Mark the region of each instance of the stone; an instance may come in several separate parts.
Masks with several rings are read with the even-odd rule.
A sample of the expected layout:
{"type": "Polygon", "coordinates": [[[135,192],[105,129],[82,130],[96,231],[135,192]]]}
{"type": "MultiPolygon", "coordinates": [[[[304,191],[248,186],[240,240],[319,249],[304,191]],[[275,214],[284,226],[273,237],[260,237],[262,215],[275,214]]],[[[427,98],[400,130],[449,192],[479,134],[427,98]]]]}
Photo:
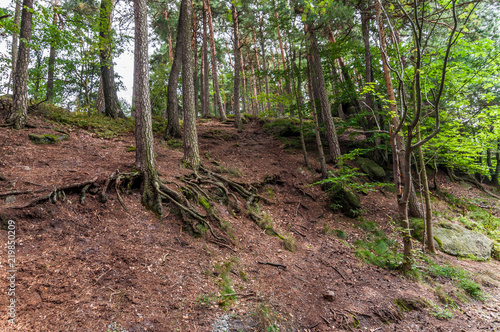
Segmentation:
{"type": "Polygon", "coordinates": [[[323,190],[327,191],[327,194],[335,209],[339,209],[347,216],[353,218],[357,217],[361,208],[361,203],[359,195],[351,189],[346,186],[339,184],[331,186],[327,185],[324,186],[323,190]]]}
{"type": "Polygon", "coordinates": [[[330,291],[326,291],[323,295],[324,298],[328,301],[333,302],[335,298],[335,294],[334,292],[329,290],[330,291]]]}
{"type": "Polygon", "coordinates": [[[448,254],[454,256],[460,256],[465,257],[471,255],[474,257],[484,260],[490,258],[493,250],[494,242],[483,234],[476,233],[461,226],[450,223],[440,223],[438,227],[434,227],[433,233],[434,237],[435,247],[448,254]]]}
{"type": "Polygon", "coordinates": [[[383,181],[386,177],[386,173],[384,169],[374,161],[370,159],[366,158],[363,158],[359,157],[356,161],[360,167],[363,172],[368,175],[371,179],[379,181],[383,181]]]}
{"type": "Polygon", "coordinates": [[[59,134],[59,135],[44,134],[40,135],[36,134],[28,134],[29,138],[33,143],[38,144],[54,144],[60,141],[68,140],[68,136],[59,134]]]}
{"type": "Polygon", "coordinates": [[[16,197],[13,195],[9,195],[11,196],[7,196],[5,199],[5,203],[7,204],[16,202],[16,197]]]}

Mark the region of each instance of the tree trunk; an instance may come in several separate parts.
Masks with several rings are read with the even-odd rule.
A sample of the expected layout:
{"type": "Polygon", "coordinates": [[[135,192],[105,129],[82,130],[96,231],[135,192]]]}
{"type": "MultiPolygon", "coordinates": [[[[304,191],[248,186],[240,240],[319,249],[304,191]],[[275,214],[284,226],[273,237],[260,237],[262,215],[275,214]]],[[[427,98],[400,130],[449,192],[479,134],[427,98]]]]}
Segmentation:
{"type": "Polygon", "coordinates": [[[262,53],[262,69],[264,73],[265,87],[266,94],[267,110],[269,111],[271,108],[269,98],[270,91],[269,86],[269,81],[267,71],[268,70],[267,65],[265,47],[265,42],[263,30],[263,20],[261,16],[259,20],[260,25],[260,29],[261,37],[260,41],[262,53]]]}
{"type": "Polygon", "coordinates": [[[308,88],[309,96],[311,104],[311,108],[313,115],[316,142],[320,161],[322,177],[324,179],[328,178],[328,173],[321,139],[319,131],[319,127],[316,106],[314,99],[314,95],[312,91],[312,69],[313,65],[312,64],[311,56],[308,52],[307,56],[308,68],[308,88]]]}
{"type": "Polygon", "coordinates": [[[243,86],[243,92],[241,93],[242,105],[242,113],[248,113],[247,108],[245,94],[248,93],[248,86],[246,81],[246,77],[243,64],[244,64],[242,52],[241,50],[239,51],[240,55],[240,64],[242,77],[241,78],[241,82],[243,86]]]}
{"type": "Polygon", "coordinates": [[[500,140],[498,141],[497,142],[497,149],[495,153],[495,157],[496,163],[495,171],[492,177],[492,179],[493,185],[498,186],[499,184],[500,165],[500,140]]]}
{"type": "Polygon", "coordinates": [[[100,15],[100,58],[101,74],[103,82],[103,88],[105,103],[105,114],[113,118],[124,118],[125,116],[121,109],[117,95],[117,90],[115,85],[112,52],[112,33],[111,24],[113,4],[111,0],[101,0],[100,15]]]}
{"type": "MultiPolygon", "coordinates": [[[[47,79],[46,92],[46,100],[51,103],[53,101],[54,93],[54,75],[55,67],[56,45],[57,41],[53,38],[50,42],[50,48],[49,55],[47,79]]],[[[56,9],[58,5],[58,0],[54,0],[53,11],[54,11],[53,16],[53,23],[54,29],[57,29],[58,17],[57,12],[56,14],[56,9]]]]}
{"type": "Polygon", "coordinates": [[[18,31],[21,15],[21,6],[22,0],[16,0],[16,2],[13,25],[14,23],[14,30],[12,36],[12,53],[11,62],[12,60],[11,73],[9,79],[9,83],[7,89],[7,94],[9,94],[11,84],[11,80],[13,84],[18,54],[18,39],[19,35],[18,31]]]}
{"type": "Polygon", "coordinates": [[[299,67],[297,68],[295,64],[295,51],[293,52],[292,69],[292,73],[291,77],[293,90],[296,100],[297,107],[297,111],[299,118],[300,131],[300,135],[301,145],[303,153],[305,165],[306,165],[307,169],[312,169],[309,162],[308,155],[305,142],[303,128],[303,119],[301,107],[301,100],[300,96],[301,92],[301,78],[300,74],[301,60],[301,54],[299,51],[299,67]],[[297,87],[295,88],[294,80],[295,74],[297,81],[297,87]]]}
{"type": "Polygon", "coordinates": [[[207,12],[208,20],[208,24],[210,37],[211,57],[212,63],[212,67],[213,83],[216,96],[217,104],[220,115],[221,122],[227,121],[227,117],[223,102],[221,96],[220,88],[218,80],[218,74],[216,53],[215,44],[214,31],[213,27],[212,16],[209,0],[204,0],[204,7],[207,12]]]}
{"type": "Polygon", "coordinates": [[[28,76],[29,54],[29,45],[31,38],[33,4],[33,0],[23,0],[23,6],[21,18],[20,39],[16,69],[14,74],[13,97],[11,109],[7,121],[10,125],[11,123],[15,129],[20,129],[24,127],[26,123],[27,113],[27,90],[28,76]]]}
{"type": "Polygon", "coordinates": [[[201,163],[199,152],[198,140],[196,124],[196,118],[195,101],[193,75],[193,56],[192,51],[188,47],[191,36],[188,29],[191,27],[192,9],[191,0],[182,0],[181,5],[181,9],[185,14],[180,19],[183,29],[184,35],[182,36],[184,48],[182,52],[182,85],[183,107],[184,129],[184,158],[190,165],[196,173],[201,163]]]}
{"type": "Polygon", "coordinates": [[[182,16],[187,15],[183,12],[183,8],[181,5],[177,30],[177,35],[175,51],[171,69],[170,72],[168,84],[167,99],[167,126],[165,134],[165,139],[174,138],[180,138],[182,137],[180,128],[178,106],[177,93],[179,77],[182,63],[182,53],[184,48],[183,41],[184,43],[183,36],[185,27],[181,24],[182,20],[182,16]]]}
{"type": "MultiPolygon", "coordinates": [[[[99,114],[105,114],[105,104],[103,88],[102,76],[100,76],[100,80],[97,94],[96,99],[96,109],[99,114]]],[[[135,109],[135,107],[132,108],[135,109]]]]}
{"type": "Polygon", "coordinates": [[[317,41],[314,30],[306,24],[305,29],[311,52],[311,60],[309,64],[311,67],[311,79],[317,83],[312,85],[318,87],[318,95],[320,99],[321,107],[321,111],[326,127],[331,159],[335,165],[341,155],[336,129],[334,124],[327,93],[326,86],[321,65],[321,61],[318,48],[317,41]]]}
{"type": "Polygon", "coordinates": [[[410,152],[405,150],[403,139],[401,131],[395,132],[399,125],[399,119],[394,91],[387,57],[383,54],[387,54],[387,50],[385,38],[385,34],[381,12],[381,5],[377,1],[375,4],[380,42],[380,46],[382,54],[382,59],[384,78],[386,85],[389,103],[389,110],[392,115],[392,123],[390,127],[390,136],[392,149],[394,178],[398,202],[398,208],[400,216],[400,222],[402,229],[404,252],[403,270],[410,271],[413,260],[411,238],[409,227],[408,204],[409,196],[402,193],[402,184],[410,191],[411,181],[409,167],[405,162],[406,156],[410,152]]]}
{"type": "Polygon", "coordinates": [[[234,126],[239,130],[237,131],[242,131],[242,122],[240,110],[240,105],[239,101],[240,97],[240,82],[241,60],[239,40],[239,30],[238,13],[235,5],[233,3],[232,7],[233,27],[233,44],[235,65],[234,66],[234,103],[233,103],[235,118],[234,126]]]}
{"type": "MultiPolygon", "coordinates": [[[[436,252],[434,244],[433,230],[432,219],[432,204],[430,198],[430,194],[427,174],[425,162],[423,153],[421,145],[418,148],[419,161],[421,172],[421,178],[423,186],[424,191],[425,211],[425,226],[426,224],[427,249],[431,254],[436,252]]],[[[421,137],[420,126],[418,124],[417,129],[417,139],[419,142],[422,138],[421,137]]]]}
{"type": "Polygon", "coordinates": [[[202,63],[204,64],[202,69],[203,73],[202,98],[202,117],[210,117],[209,90],[209,71],[208,56],[207,41],[208,37],[207,30],[207,17],[206,12],[207,11],[203,10],[203,30],[202,53],[202,63]]]}
{"type": "Polygon", "coordinates": [[[146,0],[134,0],[135,35],[134,71],[134,95],[136,114],[136,166],[141,171],[143,179],[142,186],[142,203],[146,207],[161,215],[162,211],[161,204],[161,198],[157,190],[159,179],[156,166],[154,147],[149,82],[149,70],[148,43],[147,39],[148,33],[146,0]]]}
{"type": "Polygon", "coordinates": [[[192,45],[192,50],[194,54],[194,68],[193,72],[194,88],[194,93],[195,99],[194,97],[195,109],[195,117],[197,117],[199,108],[198,103],[199,84],[198,83],[198,63],[197,40],[197,20],[195,12],[193,8],[192,9],[193,16],[192,21],[192,37],[191,41],[192,45]]]}

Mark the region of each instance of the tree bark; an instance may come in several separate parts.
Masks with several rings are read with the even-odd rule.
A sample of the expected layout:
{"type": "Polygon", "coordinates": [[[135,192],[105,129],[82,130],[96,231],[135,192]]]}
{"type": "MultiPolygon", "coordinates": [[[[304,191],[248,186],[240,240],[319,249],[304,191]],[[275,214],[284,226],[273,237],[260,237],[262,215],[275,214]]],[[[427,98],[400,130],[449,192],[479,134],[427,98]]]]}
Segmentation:
{"type": "Polygon", "coordinates": [[[170,72],[168,84],[167,99],[167,126],[165,134],[165,139],[176,138],[180,138],[182,137],[180,128],[178,106],[177,93],[179,77],[182,63],[182,53],[184,48],[183,41],[184,43],[183,36],[185,27],[182,24],[182,17],[186,15],[181,5],[177,30],[177,35],[175,51],[171,69],[170,72]]]}
{"type": "Polygon", "coordinates": [[[315,132],[316,143],[318,151],[320,161],[322,177],[324,179],[328,178],[328,173],[321,139],[319,131],[319,127],[316,106],[314,99],[314,95],[312,89],[312,61],[310,53],[307,54],[308,70],[308,88],[309,96],[311,104],[311,108],[313,115],[313,117],[315,132]]]}
{"type": "Polygon", "coordinates": [[[407,175],[411,174],[409,171],[409,167],[405,162],[407,155],[410,151],[406,151],[401,131],[395,132],[398,127],[400,122],[397,109],[396,102],[387,56],[387,51],[383,21],[381,14],[381,6],[379,2],[376,2],[375,5],[380,42],[380,47],[382,54],[382,61],[384,77],[389,101],[389,110],[392,115],[392,123],[390,126],[390,137],[392,150],[394,178],[398,203],[398,209],[400,217],[400,222],[402,229],[404,252],[403,270],[410,271],[413,259],[411,237],[409,229],[408,201],[410,197],[403,195],[402,188],[402,184],[408,188],[411,184],[411,179],[407,175]]]}
{"type": "Polygon", "coordinates": [[[14,23],[14,30],[12,36],[12,53],[11,62],[12,60],[11,73],[9,79],[9,83],[7,89],[7,94],[9,94],[11,83],[13,84],[18,54],[18,40],[19,34],[17,30],[19,27],[21,16],[21,6],[22,0],[16,0],[16,2],[13,25],[14,23]]]}
{"type": "Polygon", "coordinates": [[[27,90],[28,76],[29,54],[29,44],[31,40],[33,0],[23,0],[23,7],[21,17],[20,39],[16,69],[14,74],[13,95],[11,110],[6,123],[12,124],[15,129],[20,129],[24,127],[26,123],[27,113],[27,90]]]}
{"type": "Polygon", "coordinates": [[[300,131],[300,135],[301,145],[303,153],[305,165],[306,165],[307,169],[311,168],[309,161],[304,137],[303,126],[303,120],[300,94],[301,96],[301,77],[300,73],[301,61],[301,54],[299,51],[299,65],[297,69],[295,62],[295,51],[293,51],[292,68],[292,74],[291,76],[293,91],[295,95],[297,107],[297,111],[299,118],[300,131]],[[297,87],[295,87],[294,80],[295,75],[297,80],[297,87]]]}
{"type": "Polygon", "coordinates": [[[210,37],[211,57],[212,63],[212,67],[213,83],[216,96],[217,104],[220,116],[221,121],[223,122],[227,120],[227,117],[223,101],[222,100],[218,78],[217,60],[216,55],[215,42],[213,24],[212,19],[212,15],[209,0],[204,0],[204,7],[207,12],[208,20],[208,24],[210,37]]]}
{"type": "Polygon", "coordinates": [[[240,49],[240,64],[242,77],[241,78],[241,82],[243,86],[243,92],[241,93],[242,105],[242,113],[247,113],[246,97],[245,96],[248,92],[248,84],[246,81],[246,77],[244,68],[243,53],[240,49]]]}
{"type": "Polygon", "coordinates": [[[149,82],[149,70],[148,43],[147,39],[148,33],[146,0],[134,0],[135,37],[134,68],[134,95],[136,115],[136,166],[141,171],[143,179],[142,186],[142,203],[146,207],[161,215],[162,211],[161,202],[161,198],[157,190],[159,179],[156,166],[154,147],[149,82]]]}
{"type": "Polygon", "coordinates": [[[325,123],[329,146],[330,155],[333,163],[336,164],[341,154],[336,129],[334,124],[327,93],[326,86],[321,65],[321,61],[318,48],[316,36],[314,31],[311,26],[306,25],[305,27],[307,38],[311,52],[310,56],[311,58],[309,65],[311,65],[311,79],[317,83],[312,85],[318,87],[318,95],[320,99],[321,107],[321,111],[325,123]]]}
{"type": "Polygon", "coordinates": [[[210,117],[209,98],[209,71],[208,56],[207,41],[208,37],[207,30],[207,17],[206,12],[207,11],[203,10],[203,25],[202,58],[202,64],[203,62],[202,68],[203,76],[202,83],[203,81],[202,88],[202,103],[201,107],[202,117],[210,117]]]}
{"type": "Polygon", "coordinates": [[[266,96],[267,110],[269,111],[271,108],[269,98],[270,91],[269,86],[269,80],[267,72],[268,68],[267,69],[267,64],[265,48],[265,42],[263,28],[263,20],[260,16],[259,21],[259,22],[261,37],[260,41],[262,53],[262,69],[264,73],[265,86],[266,96]]]}
{"type": "MultiPolygon", "coordinates": [[[[56,49],[56,45],[57,41],[52,37],[50,44],[50,49],[49,54],[47,79],[46,92],[46,99],[49,103],[53,101],[54,93],[54,77],[55,65],[56,49]]],[[[56,9],[58,5],[58,0],[54,0],[53,11],[54,11],[53,16],[53,23],[54,29],[57,29],[58,17],[56,9]]]]}
{"type": "Polygon", "coordinates": [[[100,76],[100,80],[97,94],[96,99],[96,109],[99,114],[105,114],[105,104],[103,88],[102,76],[100,76]]]}
{"type": "Polygon", "coordinates": [[[186,14],[179,18],[184,29],[183,30],[184,35],[182,37],[184,47],[182,53],[182,87],[183,105],[184,127],[184,158],[190,165],[196,173],[201,163],[199,152],[198,140],[196,124],[195,96],[194,92],[193,71],[193,56],[192,52],[188,46],[190,38],[189,28],[191,27],[192,9],[191,0],[182,0],[181,5],[181,10],[186,14]]]}
{"type": "Polygon", "coordinates": [[[121,109],[118,99],[114,78],[114,72],[112,54],[112,32],[111,25],[113,4],[111,0],[101,0],[100,15],[100,58],[101,74],[103,82],[103,88],[105,103],[105,114],[113,118],[124,118],[125,116],[121,109]]]}
{"type": "Polygon", "coordinates": [[[194,8],[192,8],[192,12],[193,16],[192,21],[192,37],[191,41],[192,45],[192,51],[194,54],[194,68],[193,72],[194,88],[194,93],[195,99],[194,97],[195,109],[195,117],[197,117],[199,108],[198,101],[199,88],[198,75],[198,63],[197,40],[197,19],[196,14],[194,10],[194,8]]]}
{"type": "Polygon", "coordinates": [[[233,27],[233,39],[234,59],[235,63],[234,68],[234,100],[233,102],[235,118],[234,126],[239,130],[237,131],[242,131],[242,122],[240,110],[240,105],[239,101],[240,97],[240,78],[241,62],[241,58],[239,40],[239,30],[238,13],[235,5],[233,3],[232,7],[233,27]]]}

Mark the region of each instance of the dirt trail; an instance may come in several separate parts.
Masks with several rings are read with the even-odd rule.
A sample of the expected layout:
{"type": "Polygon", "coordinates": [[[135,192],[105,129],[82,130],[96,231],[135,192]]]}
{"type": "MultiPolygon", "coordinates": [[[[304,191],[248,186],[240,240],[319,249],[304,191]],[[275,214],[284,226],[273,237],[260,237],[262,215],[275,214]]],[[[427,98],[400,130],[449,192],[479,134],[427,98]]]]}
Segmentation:
{"type": "MultiPolygon", "coordinates": [[[[79,203],[79,194],[68,194],[64,202],[40,204],[26,209],[12,209],[8,207],[29,202],[35,195],[16,195],[16,202],[5,203],[5,197],[1,197],[0,214],[16,221],[17,259],[16,285],[17,307],[17,324],[10,328],[5,317],[0,322],[0,330],[29,331],[108,331],[190,331],[260,331],[267,318],[280,321],[281,331],[287,326],[299,331],[332,331],[346,329],[368,331],[467,331],[500,329],[498,310],[481,310],[482,304],[471,302],[449,320],[438,320],[423,308],[403,313],[393,302],[399,298],[410,299],[425,298],[438,303],[433,290],[423,284],[408,281],[395,272],[387,271],[363,263],[355,257],[353,248],[348,245],[361,233],[357,221],[329,211],[324,195],[316,186],[309,187],[320,175],[304,169],[301,154],[285,154],[279,143],[263,132],[259,123],[249,123],[241,134],[229,125],[212,121],[199,123],[200,148],[204,165],[242,181],[254,183],[273,176],[274,182],[264,187],[260,193],[273,203],[261,206],[272,218],[275,228],[297,244],[294,252],[285,250],[281,239],[267,234],[243,214],[235,215],[222,211],[236,244],[232,249],[221,247],[202,238],[196,238],[183,231],[181,219],[167,212],[160,220],[142,208],[138,191],[122,197],[130,212],[125,212],[112,191],[107,204],[99,203],[94,195],[89,195],[84,206],[79,203]],[[342,230],[348,235],[346,243],[331,235],[325,235],[325,226],[342,230]],[[231,302],[220,294],[226,284],[239,296],[231,302]],[[322,297],[326,291],[332,291],[335,297],[331,302],[322,297]]],[[[28,133],[45,133],[48,129],[29,129],[16,131],[0,127],[0,191],[38,189],[86,180],[97,175],[101,184],[116,168],[125,171],[132,167],[136,155],[126,147],[134,144],[133,136],[123,136],[109,140],[100,139],[83,130],[73,129],[70,140],[53,145],[34,145],[27,139],[28,133]]],[[[386,229],[391,216],[395,215],[395,198],[374,191],[361,199],[366,212],[363,217],[386,229]]],[[[190,172],[182,167],[182,151],[169,149],[160,139],[155,145],[159,170],[163,179],[170,181],[190,172]]],[[[479,270],[499,271],[498,261],[487,263],[471,262],[479,270]]],[[[1,268],[5,276],[7,251],[0,252],[1,268]]],[[[9,297],[1,295],[0,307],[7,308],[9,297]]],[[[7,277],[1,277],[0,289],[8,289],[7,277]]],[[[492,283],[489,290],[498,295],[498,284],[492,283]]],[[[2,244],[6,239],[6,232],[1,230],[2,244]]],[[[47,124],[37,119],[39,127],[47,124]]]]}

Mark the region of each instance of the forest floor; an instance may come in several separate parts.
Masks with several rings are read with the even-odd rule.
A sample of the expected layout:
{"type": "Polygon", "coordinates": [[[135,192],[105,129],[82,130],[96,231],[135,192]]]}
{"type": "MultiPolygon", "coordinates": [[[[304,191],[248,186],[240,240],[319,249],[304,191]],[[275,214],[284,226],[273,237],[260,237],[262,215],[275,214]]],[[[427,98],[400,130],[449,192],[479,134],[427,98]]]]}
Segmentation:
{"type": "MultiPolygon", "coordinates": [[[[240,134],[231,125],[213,121],[199,121],[200,149],[204,165],[238,181],[259,184],[266,176],[276,179],[259,190],[271,202],[260,206],[271,218],[275,228],[286,240],[267,234],[243,213],[233,215],[223,209],[220,214],[227,223],[235,245],[224,247],[209,240],[210,234],[198,238],[186,231],[182,220],[166,207],[164,217],[158,218],[141,206],[139,191],[121,195],[128,211],[120,205],[114,190],[109,190],[109,201],[101,203],[90,193],[82,206],[79,192],[69,193],[55,203],[45,201],[28,208],[17,208],[53,188],[97,178],[96,182],[102,185],[112,172],[132,170],[136,153],[127,151],[136,143],[131,133],[104,140],[91,132],[71,126],[57,126],[70,133],[70,139],[53,145],[34,145],[28,138],[29,133],[55,133],[50,129],[56,125],[40,116],[29,119],[37,128],[20,130],[0,128],[0,193],[16,190],[41,190],[5,200],[7,195],[0,197],[0,215],[4,219],[1,232],[0,283],[1,331],[343,331],[500,331],[500,263],[495,260],[484,262],[459,259],[440,253],[429,258],[439,266],[451,264],[467,270],[487,295],[484,301],[452,295],[456,290],[453,279],[426,275],[418,280],[406,277],[398,270],[389,270],[365,263],[356,256],[356,240],[367,239],[367,224],[397,238],[393,222],[397,214],[396,194],[378,189],[361,197],[364,212],[355,220],[330,210],[328,200],[319,187],[310,185],[319,179],[319,173],[305,169],[300,151],[285,152],[280,142],[264,132],[259,122],[249,122],[240,134]],[[16,323],[10,326],[5,313],[9,303],[5,220],[15,220],[17,269],[15,273],[16,323]],[[329,290],[334,297],[328,301],[323,295],[329,290]],[[455,299],[444,306],[445,295],[455,299]],[[295,250],[286,250],[284,244],[295,250]]],[[[157,166],[163,180],[174,182],[191,172],[182,166],[182,149],[172,149],[161,139],[156,139],[157,166]]],[[[449,182],[445,176],[438,176],[439,187],[458,197],[477,197],[488,200],[479,190],[449,182]]],[[[443,210],[448,209],[443,201],[435,198],[436,205],[443,210]]]]}

